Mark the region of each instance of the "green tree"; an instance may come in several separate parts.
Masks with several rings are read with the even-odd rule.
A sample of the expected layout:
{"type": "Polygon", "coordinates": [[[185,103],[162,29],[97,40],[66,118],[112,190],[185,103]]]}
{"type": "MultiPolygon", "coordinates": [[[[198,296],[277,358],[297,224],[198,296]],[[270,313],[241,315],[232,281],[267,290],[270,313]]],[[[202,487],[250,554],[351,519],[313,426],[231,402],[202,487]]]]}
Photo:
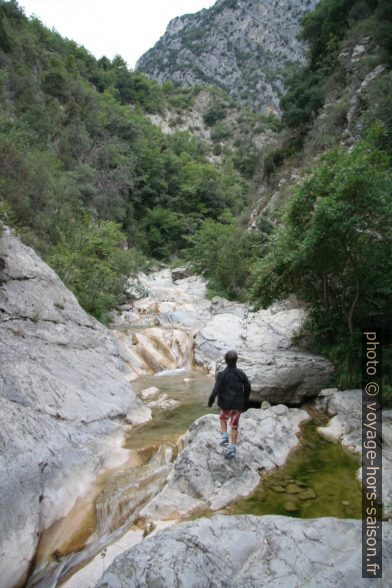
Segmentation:
{"type": "MultiPolygon", "coordinates": [[[[374,129],[374,136],[357,144],[350,153],[338,148],[323,157],[319,166],[296,191],[290,203],[284,225],[275,235],[268,254],[254,265],[253,298],[264,306],[293,292],[310,307],[309,327],[324,351],[333,359],[342,358],[342,347],[349,356],[346,366],[353,381],[358,385],[360,328],[376,324],[384,329],[387,344],[391,344],[392,322],[392,237],[391,162],[389,156],[376,148],[380,129],[374,129]]],[[[337,363],[338,370],[343,367],[337,363]]]]}
{"type": "Polygon", "coordinates": [[[187,258],[192,264],[196,272],[203,274],[209,279],[209,288],[231,298],[236,298],[244,296],[250,280],[250,272],[252,265],[260,251],[262,239],[259,234],[249,231],[238,225],[234,217],[230,212],[226,211],[217,221],[206,219],[198,231],[189,240],[191,247],[185,252],[187,258]]]}
{"type": "Polygon", "coordinates": [[[108,311],[116,307],[124,298],[124,287],[127,278],[142,268],[145,263],[143,256],[137,251],[124,249],[125,241],[125,236],[116,224],[102,221],[98,223],[85,216],[83,220],[72,227],[65,229],[61,234],[57,244],[50,251],[47,260],[77,297],[84,309],[103,322],[106,322],[108,311]]]}

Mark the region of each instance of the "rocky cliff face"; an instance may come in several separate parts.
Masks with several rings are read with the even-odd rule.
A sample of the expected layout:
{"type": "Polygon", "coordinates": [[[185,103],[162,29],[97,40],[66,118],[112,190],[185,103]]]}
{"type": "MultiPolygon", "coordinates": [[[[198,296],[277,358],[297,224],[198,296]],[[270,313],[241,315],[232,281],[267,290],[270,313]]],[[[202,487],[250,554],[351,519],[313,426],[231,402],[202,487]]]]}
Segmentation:
{"type": "Polygon", "coordinates": [[[15,586],[23,582],[34,554],[41,531],[68,510],[100,468],[112,465],[116,458],[126,459],[126,452],[121,449],[121,430],[117,420],[129,411],[143,414],[147,409],[134,395],[127,380],[129,373],[124,356],[115,337],[106,329],[82,310],[73,294],[67,290],[58,277],[31,249],[22,244],[7,230],[0,239],[0,490],[2,504],[0,514],[0,582],[2,587],[15,586]]]}
{"type": "Polygon", "coordinates": [[[184,86],[190,86],[199,83],[219,86],[240,102],[258,111],[278,111],[280,98],[284,89],[283,81],[285,72],[292,63],[303,63],[305,56],[305,47],[296,37],[300,28],[300,22],[304,14],[316,6],[318,0],[218,0],[212,8],[173,19],[169,24],[166,32],[156,45],[139,59],[136,67],[162,83],[169,80],[184,86]]]}

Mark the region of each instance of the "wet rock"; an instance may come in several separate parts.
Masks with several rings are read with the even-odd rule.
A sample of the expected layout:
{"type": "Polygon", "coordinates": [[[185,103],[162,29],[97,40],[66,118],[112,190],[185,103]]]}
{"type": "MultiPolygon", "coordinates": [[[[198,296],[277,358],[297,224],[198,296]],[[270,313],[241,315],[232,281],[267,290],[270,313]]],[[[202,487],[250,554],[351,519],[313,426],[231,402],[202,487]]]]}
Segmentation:
{"type": "Polygon", "coordinates": [[[273,485],[269,487],[274,491],[278,493],[284,493],[286,491],[284,487],[280,485],[273,485]]]}
{"type": "Polygon", "coordinates": [[[260,473],[270,471],[283,464],[292,448],[299,444],[297,435],[300,431],[300,424],[309,419],[308,413],[299,409],[289,409],[283,406],[275,406],[267,410],[251,409],[242,415],[240,420],[239,439],[236,459],[229,461],[224,459],[225,449],[219,446],[221,438],[219,428],[219,419],[214,415],[205,415],[194,422],[184,437],[184,448],[175,462],[167,487],[148,504],[141,514],[150,519],[164,519],[178,514],[180,505],[182,514],[201,508],[220,509],[239,497],[248,495],[260,483],[260,473]],[[222,486],[216,485],[217,480],[222,486]]]}
{"type": "Polygon", "coordinates": [[[350,588],[362,586],[386,586],[385,579],[392,576],[392,524],[383,523],[383,567],[384,579],[362,580],[361,521],[329,518],[305,520],[280,516],[218,516],[177,525],[156,534],[116,558],[97,586],[101,588],[132,588],[150,586],[165,588],[180,586],[188,588],[201,588],[209,585],[218,588],[235,585],[247,588],[266,586],[286,587],[313,586],[350,588]]]}
{"type": "Polygon", "coordinates": [[[121,455],[121,432],[115,419],[143,410],[143,404],[136,397],[129,385],[130,372],[127,366],[125,353],[112,333],[84,311],[53,270],[6,229],[0,240],[0,256],[2,260],[0,278],[0,422],[1,426],[0,459],[0,553],[8,555],[0,558],[1,585],[8,588],[23,581],[35,552],[41,531],[63,515],[72,505],[98,471],[121,455]]]}
{"type": "Polygon", "coordinates": [[[140,394],[140,395],[143,400],[147,400],[157,396],[160,392],[159,388],[153,386],[143,390],[140,394]]]}
{"type": "Polygon", "coordinates": [[[302,490],[301,488],[294,483],[290,482],[286,487],[286,492],[288,492],[290,494],[296,494],[301,492],[302,490]]]}
{"type": "Polygon", "coordinates": [[[288,501],[283,504],[283,508],[288,512],[293,512],[297,510],[298,510],[298,508],[297,504],[291,501],[288,501]]]}
{"type": "Polygon", "coordinates": [[[298,493],[298,498],[300,498],[302,500],[314,499],[317,497],[316,493],[312,488],[308,488],[300,493],[299,495],[298,493]]]}
{"type": "Polygon", "coordinates": [[[151,326],[151,327],[132,334],[126,332],[116,331],[116,334],[123,347],[125,356],[132,375],[131,378],[134,380],[143,375],[156,373],[164,370],[184,367],[188,368],[191,366],[193,345],[193,336],[179,329],[169,329],[157,326],[151,326]]]}
{"type": "Polygon", "coordinates": [[[126,423],[131,425],[136,426],[143,424],[151,420],[152,416],[151,409],[147,406],[141,406],[136,409],[130,409],[126,416],[126,423]]]}
{"type": "Polygon", "coordinates": [[[151,408],[157,408],[163,410],[171,410],[175,408],[180,405],[180,402],[174,399],[169,398],[167,394],[162,394],[155,400],[151,400],[147,402],[147,405],[151,408]]]}

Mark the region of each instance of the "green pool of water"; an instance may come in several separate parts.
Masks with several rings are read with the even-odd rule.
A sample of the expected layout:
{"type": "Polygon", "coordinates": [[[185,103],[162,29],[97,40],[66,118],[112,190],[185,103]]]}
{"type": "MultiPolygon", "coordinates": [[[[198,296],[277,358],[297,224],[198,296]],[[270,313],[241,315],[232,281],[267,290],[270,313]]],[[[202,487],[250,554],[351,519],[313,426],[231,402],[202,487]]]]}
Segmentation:
{"type": "MultiPolygon", "coordinates": [[[[228,514],[278,514],[304,518],[331,516],[342,518],[361,518],[362,514],[361,505],[362,501],[361,486],[356,477],[360,462],[359,457],[349,453],[338,443],[331,442],[323,438],[317,431],[317,427],[326,424],[330,419],[313,410],[309,405],[312,420],[303,426],[301,444],[291,455],[284,466],[265,477],[252,495],[238,501],[223,511],[228,514]]],[[[213,412],[218,413],[218,408],[209,409],[206,405],[215,379],[199,372],[181,372],[165,377],[150,376],[142,378],[135,383],[136,392],[155,385],[163,393],[181,402],[180,406],[172,411],[153,410],[153,420],[138,428],[133,429],[128,436],[125,446],[133,449],[156,448],[162,443],[174,442],[188,429],[192,422],[204,414],[213,412]]]]}
{"type": "Polygon", "coordinates": [[[210,413],[219,413],[217,408],[208,408],[207,402],[214,385],[214,378],[199,372],[181,372],[171,376],[148,376],[138,379],[133,386],[137,392],[153,386],[158,388],[161,393],[166,393],[168,397],[181,402],[180,406],[172,410],[153,410],[153,419],[144,425],[132,430],[128,436],[125,444],[125,448],[141,449],[147,447],[155,447],[166,442],[175,442],[179,436],[183,435],[194,421],[202,415],[210,413]]]}
{"type": "Polygon", "coordinates": [[[274,514],[306,518],[324,517],[353,518],[361,518],[362,513],[361,506],[362,502],[361,486],[356,477],[360,462],[360,458],[344,450],[340,444],[331,442],[321,437],[316,428],[326,423],[323,417],[314,416],[313,420],[304,426],[301,446],[292,453],[285,465],[266,477],[252,495],[235,503],[226,512],[232,514],[252,514],[259,515],[274,514]]]}

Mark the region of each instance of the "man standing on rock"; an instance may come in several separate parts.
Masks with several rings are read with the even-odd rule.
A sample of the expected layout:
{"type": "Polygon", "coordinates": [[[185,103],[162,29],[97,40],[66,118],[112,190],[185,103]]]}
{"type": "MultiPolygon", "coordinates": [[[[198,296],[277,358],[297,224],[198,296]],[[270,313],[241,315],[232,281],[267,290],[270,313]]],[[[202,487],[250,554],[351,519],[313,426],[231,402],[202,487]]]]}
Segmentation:
{"type": "Polygon", "coordinates": [[[238,357],[236,351],[228,351],[224,357],[227,367],[222,371],[218,373],[215,385],[208,402],[210,408],[218,395],[218,405],[221,409],[219,418],[221,424],[222,440],[220,444],[223,446],[228,446],[228,450],[224,457],[227,459],[233,459],[236,454],[236,446],[238,434],[238,427],[240,415],[245,409],[245,404],[249,397],[251,390],[251,385],[245,373],[236,367],[238,357]],[[231,433],[231,445],[229,442],[227,427],[227,420],[230,419],[231,433]]]}

